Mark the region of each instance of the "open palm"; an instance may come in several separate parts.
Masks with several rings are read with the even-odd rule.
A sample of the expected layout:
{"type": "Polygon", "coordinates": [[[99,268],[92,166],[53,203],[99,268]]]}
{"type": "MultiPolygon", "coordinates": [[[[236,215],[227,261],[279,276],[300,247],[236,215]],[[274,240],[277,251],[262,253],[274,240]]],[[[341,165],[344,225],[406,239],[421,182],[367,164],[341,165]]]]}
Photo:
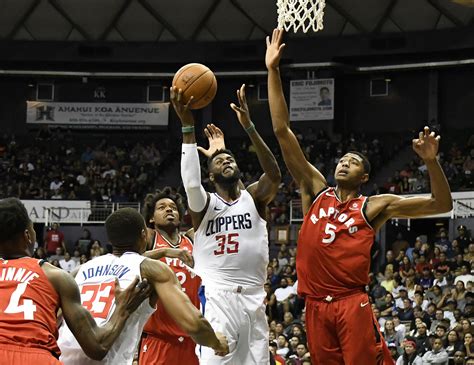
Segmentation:
{"type": "Polygon", "coordinates": [[[282,41],[284,30],[274,29],[271,39],[267,36],[266,40],[267,48],[266,52],[265,61],[267,69],[274,68],[278,67],[285,45],[282,41]]]}
{"type": "Polygon", "coordinates": [[[212,154],[218,150],[225,149],[225,145],[224,134],[221,129],[213,124],[208,124],[204,131],[209,143],[209,147],[207,150],[202,147],[198,146],[198,150],[205,156],[209,158],[212,154]]]}

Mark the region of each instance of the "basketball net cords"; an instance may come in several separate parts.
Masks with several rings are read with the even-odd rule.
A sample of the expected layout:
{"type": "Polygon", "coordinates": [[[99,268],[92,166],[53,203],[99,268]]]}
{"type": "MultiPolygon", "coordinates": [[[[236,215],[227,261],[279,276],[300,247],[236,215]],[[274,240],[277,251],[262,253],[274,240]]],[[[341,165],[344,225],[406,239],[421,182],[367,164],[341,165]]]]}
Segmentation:
{"type": "Polygon", "coordinates": [[[278,26],[279,29],[284,29],[289,32],[292,28],[295,33],[301,28],[304,33],[307,33],[310,28],[315,32],[323,29],[323,18],[324,14],[325,0],[277,0],[278,26]]]}

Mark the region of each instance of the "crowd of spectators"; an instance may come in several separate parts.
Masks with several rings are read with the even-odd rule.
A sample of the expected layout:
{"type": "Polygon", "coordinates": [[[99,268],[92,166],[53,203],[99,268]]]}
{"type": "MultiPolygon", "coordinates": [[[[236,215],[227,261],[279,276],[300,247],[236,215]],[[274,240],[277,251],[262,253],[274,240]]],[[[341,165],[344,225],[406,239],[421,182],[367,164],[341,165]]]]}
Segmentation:
{"type": "Polygon", "coordinates": [[[82,135],[81,142],[89,140],[89,143],[80,143],[75,140],[78,136],[69,131],[42,129],[34,140],[26,138],[17,141],[16,136],[4,135],[0,140],[0,197],[14,196],[23,199],[91,200],[97,202],[119,202],[140,201],[150,189],[154,189],[159,181],[159,167],[163,159],[163,149],[167,143],[160,143],[160,150],[152,140],[148,143],[126,140],[119,140],[115,143],[103,138],[93,142],[82,135]]]}
{"type": "Polygon", "coordinates": [[[58,223],[54,223],[48,227],[44,236],[43,241],[35,250],[35,257],[39,259],[45,259],[53,265],[62,269],[68,272],[72,272],[78,266],[98,256],[112,252],[112,248],[110,244],[104,244],[99,240],[93,238],[90,231],[86,228],[84,228],[80,238],[74,242],[67,243],[65,235],[61,230],[58,223]]]}
{"type": "MultiPolygon", "coordinates": [[[[370,282],[367,288],[374,314],[378,321],[393,358],[397,365],[454,364],[474,363],[473,321],[474,317],[474,276],[471,271],[474,260],[474,243],[466,227],[462,225],[458,227],[457,237],[452,241],[448,239],[446,230],[441,229],[431,243],[426,241],[426,236],[420,236],[410,243],[400,235],[387,252],[386,257],[378,269],[370,274],[370,282]]],[[[265,285],[267,310],[270,327],[270,348],[281,364],[304,364],[304,359],[309,357],[306,340],[304,302],[296,295],[297,283],[295,260],[297,250],[282,244],[277,254],[271,261],[267,271],[268,277],[265,285]]]]}
{"type": "MultiPolygon", "coordinates": [[[[13,136],[4,135],[0,140],[0,174],[5,177],[0,181],[0,197],[15,196],[24,199],[90,200],[94,202],[140,202],[148,192],[169,183],[161,179],[162,171],[158,168],[167,154],[169,141],[160,139],[159,149],[151,138],[149,142],[126,140],[115,138],[99,139],[93,143],[84,143],[84,137],[67,130],[56,129],[52,130],[43,127],[33,141],[18,140],[13,136]]],[[[329,185],[335,185],[334,171],[339,157],[346,151],[356,150],[366,154],[371,162],[373,175],[385,164],[397,155],[400,150],[410,142],[399,136],[388,135],[376,137],[352,133],[344,137],[337,135],[329,137],[324,130],[314,131],[310,127],[303,133],[296,131],[297,137],[303,147],[308,160],[326,176],[329,185]]],[[[440,151],[440,161],[448,177],[453,191],[474,189],[474,135],[464,143],[454,142],[440,151]]],[[[373,193],[387,192],[400,194],[429,191],[429,181],[425,165],[414,155],[413,160],[380,187],[374,186],[373,193]]],[[[282,182],[277,195],[269,207],[269,221],[278,225],[288,224],[290,220],[290,201],[299,198],[299,191],[287,169],[282,166],[282,182]]],[[[226,144],[234,152],[241,171],[244,183],[248,184],[257,180],[261,172],[254,148],[248,140],[227,138],[226,144]]],[[[282,163],[280,150],[275,140],[269,139],[268,143],[278,160],[282,163]]],[[[205,159],[203,159],[203,183],[208,185],[208,180],[205,159]]],[[[172,154],[169,159],[180,158],[172,154]]],[[[210,191],[213,186],[207,186],[210,191]]]]}

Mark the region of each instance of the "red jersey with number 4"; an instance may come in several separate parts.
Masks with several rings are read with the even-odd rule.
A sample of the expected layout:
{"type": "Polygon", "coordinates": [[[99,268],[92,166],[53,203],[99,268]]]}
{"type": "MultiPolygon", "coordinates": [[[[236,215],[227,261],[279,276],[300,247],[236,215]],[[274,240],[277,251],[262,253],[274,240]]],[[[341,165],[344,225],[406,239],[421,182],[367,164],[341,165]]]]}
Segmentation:
{"type": "Polygon", "coordinates": [[[0,343],[42,349],[58,354],[60,353],[57,343],[58,332],[56,322],[56,313],[59,307],[59,297],[40,265],[40,260],[26,257],[17,259],[7,260],[0,259],[0,343]]]}
{"type": "Polygon", "coordinates": [[[337,197],[334,188],[328,188],[317,196],[305,217],[298,239],[297,268],[298,282],[298,295],[314,297],[337,296],[358,288],[362,288],[369,283],[369,273],[371,257],[371,249],[374,241],[375,233],[365,217],[364,211],[367,201],[367,197],[361,196],[342,202],[337,197]]]}
{"type": "MultiPolygon", "coordinates": [[[[189,337],[174,321],[165,310],[161,302],[158,300],[156,312],[152,316],[145,325],[144,332],[160,337],[166,336],[185,337],[189,337]]],[[[166,264],[174,271],[183,290],[188,296],[193,304],[199,309],[200,304],[198,292],[201,282],[200,277],[189,271],[180,259],[163,257],[161,261],[166,264]]],[[[156,232],[153,249],[168,248],[175,248],[158,232],[156,232]]],[[[180,234],[180,242],[177,248],[189,251],[191,255],[193,251],[193,242],[187,237],[180,234]]]]}

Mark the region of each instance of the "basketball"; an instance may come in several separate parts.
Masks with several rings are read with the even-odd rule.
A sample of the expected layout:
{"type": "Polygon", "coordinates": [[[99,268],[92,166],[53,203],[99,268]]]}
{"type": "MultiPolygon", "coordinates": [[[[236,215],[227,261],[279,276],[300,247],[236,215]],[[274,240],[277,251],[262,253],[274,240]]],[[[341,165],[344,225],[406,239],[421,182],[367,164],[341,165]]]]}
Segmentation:
{"type": "Polygon", "coordinates": [[[173,79],[172,85],[182,90],[185,104],[189,101],[190,97],[194,97],[192,102],[190,105],[190,109],[200,109],[205,107],[213,101],[217,91],[217,83],[215,75],[207,66],[196,63],[191,63],[180,68],[176,73],[173,79]]]}

